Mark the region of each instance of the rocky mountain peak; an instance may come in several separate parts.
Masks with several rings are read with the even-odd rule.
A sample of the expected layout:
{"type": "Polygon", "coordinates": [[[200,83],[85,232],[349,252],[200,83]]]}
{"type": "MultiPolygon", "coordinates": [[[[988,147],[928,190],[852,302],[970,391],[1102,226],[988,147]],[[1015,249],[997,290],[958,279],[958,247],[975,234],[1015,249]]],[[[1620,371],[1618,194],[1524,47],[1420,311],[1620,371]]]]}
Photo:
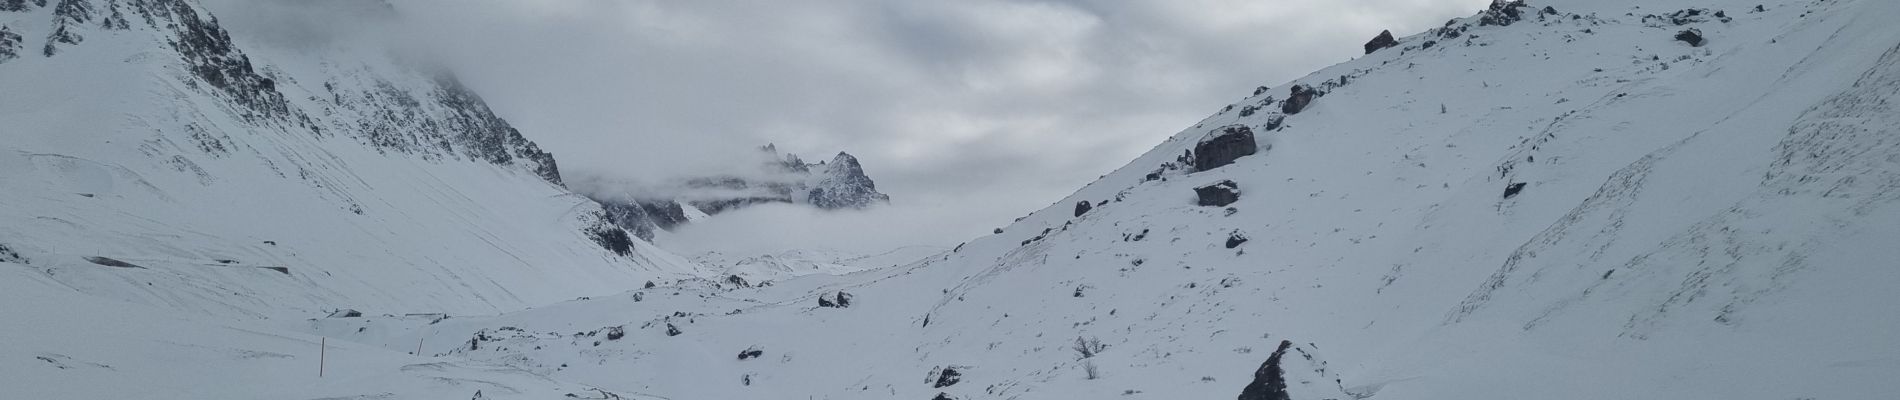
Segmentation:
{"type": "Polygon", "coordinates": [[[829,163],[825,164],[821,178],[808,193],[810,204],[825,209],[859,209],[889,203],[888,195],[877,192],[874,182],[864,172],[862,166],[856,157],[841,151],[829,163]]]}

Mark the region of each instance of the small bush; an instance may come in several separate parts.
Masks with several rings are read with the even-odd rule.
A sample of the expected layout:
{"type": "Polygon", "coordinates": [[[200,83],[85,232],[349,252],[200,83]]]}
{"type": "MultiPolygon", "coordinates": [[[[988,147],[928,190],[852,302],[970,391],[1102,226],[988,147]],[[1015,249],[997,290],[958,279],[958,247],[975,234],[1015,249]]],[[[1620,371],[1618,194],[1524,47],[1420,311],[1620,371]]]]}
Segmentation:
{"type": "Polygon", "coordinates": [[[1107,345],[1101,343],[1098,338],[1086,338],[1078,336],[1075,341],[1073,349],[1077,351],[1081,359],[1086,359],[1091,358],[1105,350],[1107,345]]]}

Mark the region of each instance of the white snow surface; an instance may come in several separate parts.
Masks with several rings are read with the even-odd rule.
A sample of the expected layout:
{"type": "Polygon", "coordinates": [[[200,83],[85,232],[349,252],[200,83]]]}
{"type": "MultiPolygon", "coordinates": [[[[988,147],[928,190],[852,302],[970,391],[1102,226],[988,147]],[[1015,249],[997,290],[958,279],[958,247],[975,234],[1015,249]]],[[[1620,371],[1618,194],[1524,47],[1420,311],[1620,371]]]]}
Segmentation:
{"type": "Polygon", "coordinates": [[[902,266],[950,249],[941,247],[924,245],[911,245],[868,254],[832,249],[796,249],[767,254],[744,255],[713,251],[703,253],[690,257],[704,267],[699,275],[715,277],[739,276],[754,284],[765,281],[777,281],[812,274],[840,275],[875,269],[902,266]]]}
{"type": "MultiPolygon", "coordinates": [[[[1525,19],[1509,26],[1479,26],[1469,17],[1457,39],[1430,32],[1399,38],[1401,44],[1261,91],[1177,134],[1129,164],[995,234],[906,265],[838,274],[807,274],[752,289],[689,280],[605,296],[638,276],[577,237],[562,251],[522,252],[517,267],[423,267],[489,259],[438,235],[491,223],[496,235],[578,235],[552,200],[563,193],[528,174],[480,164],[387,157],[346,142],[302,140],[281,154],[320,154],[366,183],[351,195],[383,199],[413,219],[355,215],[254,168],[204,167],[220,178],[209,185],[105,139],[137,141],[149,133],[94,113],[119,81],[171,83],[105,55],[59,68],[87,71],[57,95],[0,97],[0,121],[49,133],[8,135],[0,242],[18,249],[30,263],[0,262],[8,325],[0,356],[0,385],[10,397],[319,398],[466,398],[475,390],[522,399],[603,392],[674,399],[888,399],[1231,398],[1284,340],[1291,343],[1283,361],[1291,399],[1880,399],[1900,392],[1900,316],[1893,307],[1900,255],[1900,109],[1900,1],[1824,0],[1728,1],[1548,0],[1525,9],[1525,19]],[[1210,171],[1163,169],[1210,132],[1234,123],[1252,128],[1262,151],[1210,171]],[[276,273],[185,267],[212,254],[301,261],[291,276],[345,275],[280,285],[276,273]],[[335,378],[307,377],[312,337],[342,343],[329,360],[354,366],[335,378]],[[1283,101],[1296,83],[1326,91],[1298,114],[1282,115],[1277,101],[1243,118],[1240,111],[1270,96],[1283,101]],[[1222,180],[1237,182],[1242,198],[1228,207],[1196,207],[1193,188],[1222,180]],[[413,184],[426,172],[469,199],[446,202],[413,184]],[[1650,17],[1694,7],[1711,9],[1685,25],[1650,17]],[[364,318],[313,318],[323,306],[361,308],[364,318]],[[104,268],[79,259],[96,253],[149,268],[104,268]],[[256,244],[275,237],[297,244],[296,258],[256,244]],[[1691,27],[1709,40],[1697,48],[1671,38],[1691,27]],[[437,212],[463,216],[462,222],[417,227],[437,212]],[[946,366],[960,372],[958,384],[934,387],[946,366]],[[1078,338],[1106,345],[1087,357],[1075,349],[1078,338]],[[429,294],[394,296],[390,280],[429,294]],[[312,215],[279,216],[253,201],[312,215]],[[373,269],[351,261],[370,257],[393,261],[373,269]],[[849,307],[818,307],[842,291],[849,307]],[[1075,202],[1107,203],[1074,217],[1075,202]],[[452,317],[402,316],[405,312],[448,312],[452,317]],[[275,226],[262,215],[308,226],[275,226]],[[533,232],[525,220],[557,227],[533,232]]],[[[17,73],[42,61],[0,63],[0,91],[45,84],[17,73]]],[[[135,103],[109,115],[194,108],[135,103]]]]}

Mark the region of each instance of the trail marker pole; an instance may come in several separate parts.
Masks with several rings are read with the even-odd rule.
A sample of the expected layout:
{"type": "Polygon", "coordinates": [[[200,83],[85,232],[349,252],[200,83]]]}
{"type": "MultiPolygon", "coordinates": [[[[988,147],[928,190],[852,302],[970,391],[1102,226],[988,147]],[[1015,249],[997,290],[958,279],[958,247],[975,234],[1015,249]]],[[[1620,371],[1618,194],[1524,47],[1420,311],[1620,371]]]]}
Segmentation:
{"type": "Polygon", "coordinates": [[[320,352],[319,375],[320,379],[324,374],[324,367],[327,360],[327,337],[325,338],[320,338],[320,352]]]}
{"type": "Polygon", "coordinates": [[[422,350],[423,339],[419,337],[418,341],[418,345],[416,350],[414,354],[418,356],[422,356],[421,352],[422,350]]]}

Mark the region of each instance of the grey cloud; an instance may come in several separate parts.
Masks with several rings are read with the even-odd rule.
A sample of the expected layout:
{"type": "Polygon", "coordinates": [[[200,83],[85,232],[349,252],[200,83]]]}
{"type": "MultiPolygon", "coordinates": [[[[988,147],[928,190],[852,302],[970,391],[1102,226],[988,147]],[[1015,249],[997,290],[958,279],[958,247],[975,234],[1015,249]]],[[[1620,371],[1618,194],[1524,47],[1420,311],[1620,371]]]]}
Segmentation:
{"type": "Polygon", "coordinates": [[[1487,0],[1238,0],[1118,1],[1113,0],[765,2],[612,0],[392,0],[419,39],[435,43],[496,110],[553,153],[567,171],[647,182],[722,170],[732,156],[768,142],[807,158],[822,159],[842,149],[858,156],[894,203],[925,205],[914,210],[982,222],[934,241],[951,242],[973,236],[1060,198],[1258,86],[1276,84],[1358,55],[1361,43],[1384,28],[1407,35],[1477,11],[1487,0]]]}

